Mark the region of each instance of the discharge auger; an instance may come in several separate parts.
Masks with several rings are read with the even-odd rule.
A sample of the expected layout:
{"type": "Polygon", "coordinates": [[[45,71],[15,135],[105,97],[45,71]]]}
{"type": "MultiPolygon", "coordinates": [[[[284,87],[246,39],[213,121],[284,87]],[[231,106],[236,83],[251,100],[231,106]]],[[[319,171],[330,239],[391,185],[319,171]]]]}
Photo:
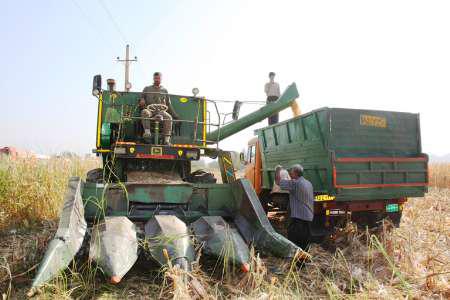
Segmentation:
{"type": "Polygon", "coordinates": [[[190,270],[195,255],[192,237],[203,243],[204,254],[221,257],[224,247],[228,247],[227,259],[245,271],[249,270],[249,245],[253,245],[257,250],[281,257],[292,257],[301,249],[274,230],[269,221],[251,184],[245,179],[236,179],[231,153],[218,148],[218,142],[240,131],[289,106],[299,96],[295,83],[291,84],[276,102],[270,103],[249,115],[239,118],[239,105],[235,105],[232,121],[225,125],[214,100],[193,96],[166,94],[180,118],[174,121],[171,144],[164,144],[161,134],[162,118],[152,117],[152,139],[151,143],[142,141],[141,115],[138,106],[141,92],[123,92],[101,89],[101,78],[98,74],[94,77],[93,94],[98,98],[98,112],[95,153],[102,158],[103,168],[88,171],[86,182],[76,176],[70,179],[57,233],[49,245],[32,285],[31,294],[38,288],[56,276],[68,266],[82,246],[85,235],[89,237],[89,258],[97,263],[113,283],[118,283],[136,261],[141,250],[147,251],[161,265],[176,265],[185,270],[190,270]],[[191,172],[191,162],[199,160],[203,156],[218,159],[222,175],[222,183],[218,183],[211,173],[191,172]],[[155,180],[155,174],[163,176],[163,180],[155,180]]]}

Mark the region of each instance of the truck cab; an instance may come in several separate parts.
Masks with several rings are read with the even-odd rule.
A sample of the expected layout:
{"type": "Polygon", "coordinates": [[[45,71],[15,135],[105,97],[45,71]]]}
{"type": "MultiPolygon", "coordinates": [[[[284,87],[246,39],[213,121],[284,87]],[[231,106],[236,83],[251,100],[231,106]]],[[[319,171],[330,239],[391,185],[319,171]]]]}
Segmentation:
{"type": "Polygon", "coordinates": [[[261,171],[260,173],[261,165],[261,159],[259,151],[259,146],[257,137],[254,137],[248,141],[246,152],[244,156],[245,160],[245,178],[249,180],[253,186],[258,195],[261,191],[261,171]]]}

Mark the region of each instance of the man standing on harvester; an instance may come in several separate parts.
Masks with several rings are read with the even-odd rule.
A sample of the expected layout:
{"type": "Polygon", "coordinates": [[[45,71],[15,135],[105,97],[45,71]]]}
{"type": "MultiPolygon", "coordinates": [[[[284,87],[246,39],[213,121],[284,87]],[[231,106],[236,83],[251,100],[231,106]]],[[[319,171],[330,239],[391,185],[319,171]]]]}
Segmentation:
{"type": "MultiPolygon", "coordinates": [[[[143,90],[141,98],[139,102],[139,107],[141,110],[141,118],[154,118],[158,115],[162,117],[162,123],[163,127],[162,132],[165,144],[170,144],[170,140],[172,131],[172,119],[180,119],[174,110],[169,97],[168,92],[161,84],[161,72],[155,72],[153,76],[153,85],[145,87],[143,90]],[[162,104],[167,107],[167,111],[160,110],[158,111],[151,111],[146,107],[152,104],[162,104]]],[[[147,119],[142,119],[142,125],[144,129],[143,137],[145,142],[151,143],[151,120],[147,119]]]]}
{"type": "MultiPolygon", "coordinates": [[[[277,101],[280,96],[280,88],[278,83],[274,81],[275,76],[275,72],[270,72],[269,75],[269,82],[265,84],[265,88],[264,89],[267,96],[267,103],[273,102],[277,101]]],[[[270,125],[278,123],[278,119],[279,117],[278,113],[275,113],[269,117],[268,120],[268,124],[270,125]]]]}
{"type": "Polygon", "coordinates": [[[299,164],[294,164],[289,170],[290,179],[281,179],[281,173],[283,169],[281,166],[277,166],[275,172],[275,182],[283,190],[289,191],[290,222],[288,228],[288,239],[307,252],[311,240],[310,227],[314,214],[314,200],[313,187],[311,183],[303,177],[303,167],[299,164]]]}

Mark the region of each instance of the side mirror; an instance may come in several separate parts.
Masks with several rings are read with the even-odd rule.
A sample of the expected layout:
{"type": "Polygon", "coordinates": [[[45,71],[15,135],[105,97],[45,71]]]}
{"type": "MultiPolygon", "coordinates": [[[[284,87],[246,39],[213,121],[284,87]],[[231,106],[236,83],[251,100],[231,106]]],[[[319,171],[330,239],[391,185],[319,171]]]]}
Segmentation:
{"type": "Polygon", "coordinates": [[[245,166],[249,164],[249,163],[246,158],[245,155],[245,153],[244,152],[240,152],[239,156],[241,165],[245,166]]]}
{"type": "Polygon", "coordinates": [[[238,119],[240,110],[242,104],[243,103],[239,101],[235,101],[232,114],[232,118],[235,122],[238,119]]]}
{"type": "Polygon", "coordinates": [[[246,164],[246,162],[244,152],[241,152],[239,156],[241,163],[246,164]]]}
{"type": "Polygon", "coordinates": [[[96,97],[98,97],[102,89],[102,82],[101,75],[96,75],[93,77],[92,94],[96,97]]]}

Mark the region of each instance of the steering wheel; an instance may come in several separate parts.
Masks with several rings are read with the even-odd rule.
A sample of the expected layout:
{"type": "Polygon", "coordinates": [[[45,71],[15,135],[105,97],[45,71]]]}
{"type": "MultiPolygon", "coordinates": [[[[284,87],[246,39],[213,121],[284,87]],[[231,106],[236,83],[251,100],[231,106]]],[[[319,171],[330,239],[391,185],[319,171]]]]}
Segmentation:
{"type": "Polygon", "coordinates": [[[147,106],[147,109],[153,113],[154,112],[158,112],[167,111],[168,108],[167,105],[163,104],[151,104],[147,106]]]}

